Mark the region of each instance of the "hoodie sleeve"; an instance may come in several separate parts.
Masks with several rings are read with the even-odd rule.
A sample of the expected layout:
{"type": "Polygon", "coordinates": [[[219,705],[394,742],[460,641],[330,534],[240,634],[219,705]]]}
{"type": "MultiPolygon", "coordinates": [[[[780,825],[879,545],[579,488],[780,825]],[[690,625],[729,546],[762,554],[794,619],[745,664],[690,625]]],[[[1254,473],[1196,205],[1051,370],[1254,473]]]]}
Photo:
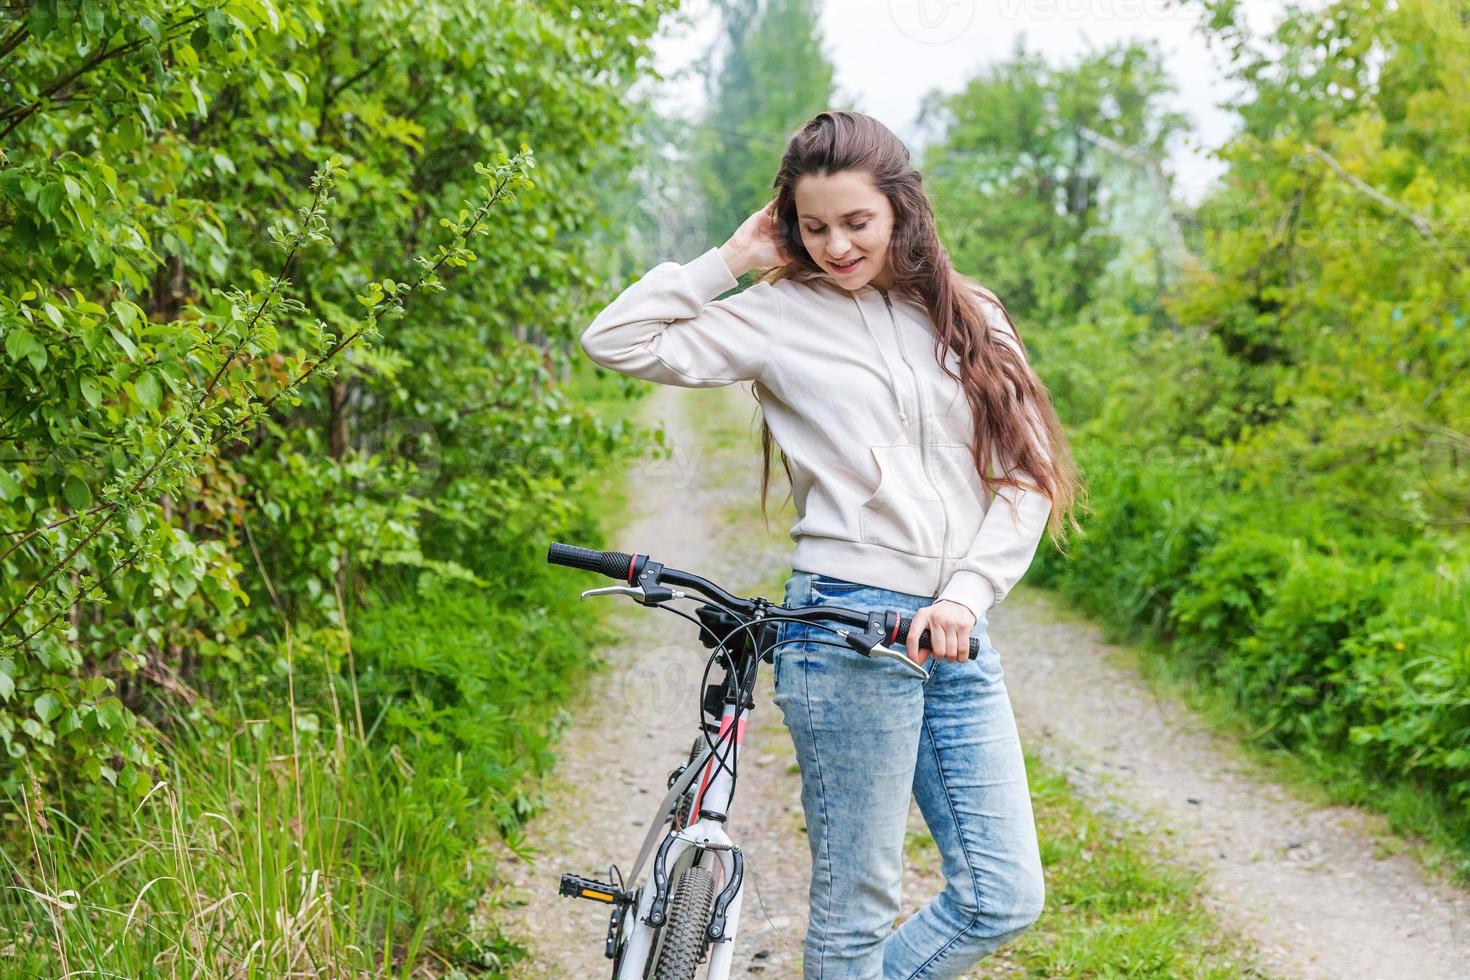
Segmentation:
{"type": "MultiPolygon", "coordinates": [[[[978,532],[937,597],[957,602],[970,609],[979,623],[993,606],[999,604],[1030,567],[1047,524],[1052,505],[1050,499],[1039,491],[1000,487],[986,512],[978,532]]],[[[991,311],[991,326],[1026,359],[1024,348],[1003,317],[991,311]]],[[[1027,408],[1029,422],[1038,435],[1045,435],[1034,405],[1027,408]]],[[[1022,483],[1033,482],[1030,474],[1016,468],[1011,474],[1022,483]]],[[[997,458],[993,464],[1000,473],[1002,469],[997,458]]],[[[1044,436],[1039,443],[1045,447],[1044,436]]]]}
{"type": "Polygon", "coordinates": [[[770,282],[758,282],[735,296],[714,302],[715,297],[739,284],[717,247],[712,248],[684,265],[672,261],[658,264],[629,286],[593,320],[580,336],[581,347],[595,363],[623,374],[665,384],[698,389],[760,379],[766,368],[774,336],[780,325],[779,293],[770,282]]]}

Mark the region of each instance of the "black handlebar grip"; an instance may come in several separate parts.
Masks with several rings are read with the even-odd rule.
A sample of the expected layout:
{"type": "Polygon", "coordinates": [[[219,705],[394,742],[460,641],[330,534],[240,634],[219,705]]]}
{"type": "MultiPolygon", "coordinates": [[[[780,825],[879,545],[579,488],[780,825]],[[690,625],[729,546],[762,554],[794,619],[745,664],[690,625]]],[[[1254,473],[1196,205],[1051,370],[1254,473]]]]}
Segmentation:
{"type": "Polygon", "coordinates": [[[595,551],[554,541],[549,547],[547,558],[548,563],[561,565],[604,574],[609,577],[626,582],[630,580],[634,556],[619,552],[595,551]]]}
{"type": "MultiPolygon", "coordinates": [[[[912,619],[901,617],[898,628],[896,639],[899,644],[907,644],[912,619]]],[[[973,660],[978,657],[980,650],[979,638],[972,636],[969,641],[969,659],[973,660]]],[[[919,648],[924,649],[932,650],[930,632],[927,628],[919,637],[919,648]]]]}

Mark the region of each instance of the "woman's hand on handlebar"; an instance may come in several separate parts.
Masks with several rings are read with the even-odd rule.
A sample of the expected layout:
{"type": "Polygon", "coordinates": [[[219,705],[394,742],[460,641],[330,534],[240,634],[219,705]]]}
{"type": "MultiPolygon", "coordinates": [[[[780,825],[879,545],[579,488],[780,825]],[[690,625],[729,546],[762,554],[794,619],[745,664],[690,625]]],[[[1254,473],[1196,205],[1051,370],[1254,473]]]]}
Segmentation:
{"type": "Polygon", "coordinates": [[[949,600],[941,600],[920,610],[913,617],[907,640],[907,654],[910,660],[922,666],[931,654],[937,660],[965,661],[968,657],[971,631],[976,624],[975,616],[965,605],[949,600]],[[919,648],[919,640],[927,627],[930,633],[930,643],[932,650],[919,648]]]}
{"type": "Polygon", "coordinates": [[[791,261],[781,244],[780,232],[775,220],[775,199],[748,217],[725,244],[720,247],[720,252],[734,276],[738,278],[753,269],[783,265],[791,261]]]}

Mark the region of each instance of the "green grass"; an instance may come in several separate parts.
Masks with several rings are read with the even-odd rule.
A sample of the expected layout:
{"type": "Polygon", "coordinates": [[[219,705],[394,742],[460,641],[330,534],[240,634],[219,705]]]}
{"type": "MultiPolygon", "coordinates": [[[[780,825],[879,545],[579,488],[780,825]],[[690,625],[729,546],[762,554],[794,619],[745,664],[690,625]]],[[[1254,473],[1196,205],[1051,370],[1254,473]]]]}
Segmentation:
{"type": "Polygon", "coordinates": [[[707,390],[686,401],[687,417],[691,426],[699,432],[701,444],[714,451],[728,451],[728,462],[744,461],[747,452],[759,450],[759,420],[756,403],[745,384],[736,384],[719,391],[707,390]]]}
{"type": "MultiPolygon", "coordinates": [[[[1111,662],[1142,677],[1155,695],[1186,704],[1207,728],[1230,739],[1256,767],[1255,778],[1279,784],[1297,798],[1313,805],[1342,805],[1359,807],[1368,831],[1374,834],[1379,857],[1404,852],[1434,879],[1460,885],[1470,884],[1470,815],[1446,806],[1441,796],[1399,780],[1376,778],[1351,757],[1317,746],[1279,747],[1259,738],[1260,724],[1226,687],[1201,682],[1200,673],[1183,665],[1167,641],[1150,628],[1095,619],[1079,608],[1053,603],[1048,613],[1053,619],[1100,626],[1111,662]]],[[[1023,584],[1018,589],[1040,588],[1023,584]]]]}
{"type": "Polygon", "coordinates": [[[1138,648],[1137,668],[1161,690],[1192,704],[1299,796],[1376,811],[1384,849],[1410,852],[1431,875],[1470,885],[1470,701],[1465,696],[1466,657],[1470,647],[1470,568],[1463,543],[1447,532],[1401,535],[1402,527],[1335,519],[1330,495],[1307,506],[1270,481],[1243,495],[1223,473],[1195,466],[1171,453],[1113,452],[1107,445],[1093,445],[1078,458],[1093,474],[1088,537],[1074,542],[1067,559],[1044,546],[1027,579],[1045,585],[1105,626],[1106,639],[1138,648]]]}
{"type": "MultiPolygon", "coordinates": [[[[660,444],[642,418],[645,401],[655,386],[598,367],[584,356],[574,359],[571,383],[578,391],[578,401],[606,422],[631,429],[642,430],[646,437],[640,441],[644,454],[652,454],[660,444]]],[[[600,528],[603,534],[611,540],[628,526],[632,488],[623,470],[610,469],[589,483],[589,490],[580,494],[578,501],[590,523],[600,528]]]]}

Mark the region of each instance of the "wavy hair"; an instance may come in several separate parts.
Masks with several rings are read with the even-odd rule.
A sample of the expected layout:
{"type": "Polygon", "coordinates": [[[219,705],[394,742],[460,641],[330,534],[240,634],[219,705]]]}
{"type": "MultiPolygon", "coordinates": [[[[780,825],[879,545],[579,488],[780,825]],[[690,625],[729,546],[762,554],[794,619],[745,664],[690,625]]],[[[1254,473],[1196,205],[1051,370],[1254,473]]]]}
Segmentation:
{"type": "MultiPolygon", "coordinates": [[[[811,258],[801,238],[796,212],[795,187],[800,177],[852,171],[866,172],[891,204],[894,218],[887,259],[896,291],[923,305],[935,326],[935,355],[944,371],[962,386],[973,415],[972,457],[983,485],[993,494],[1003,487],[1040,491],[1052,502],[1047,531],[1061,549],[1069,523],[1080,531],[1073,512],[1085,503],[1085,494],[1066,437],[1045,387],[1029,366],[1018,331],[1000,299],[973,280],[956,272],[936,233],[933,209],[905,144],[876,118],[855,111],[825,111],[814,116],[790,139],[773,182],[776,193],[773,216],[782,249],[793,261],[765,270],[758,281],[773,282],[785,278],[840,290],[834,279],[811,258]],[[1003,319],[1015,338],[1005,338],[980,306],[984,302],[1003,319]],[[959,357],[959,375],[950,369],[944,355],[949,349],[959,357]],[[992,475],[983,460],[998,461],[1004,472],[992,475]]],[[[790,465],[761,417],[762,466],[761,509],[765,515],[773,450],[778,454],[790,485],[790,465]]]]}

